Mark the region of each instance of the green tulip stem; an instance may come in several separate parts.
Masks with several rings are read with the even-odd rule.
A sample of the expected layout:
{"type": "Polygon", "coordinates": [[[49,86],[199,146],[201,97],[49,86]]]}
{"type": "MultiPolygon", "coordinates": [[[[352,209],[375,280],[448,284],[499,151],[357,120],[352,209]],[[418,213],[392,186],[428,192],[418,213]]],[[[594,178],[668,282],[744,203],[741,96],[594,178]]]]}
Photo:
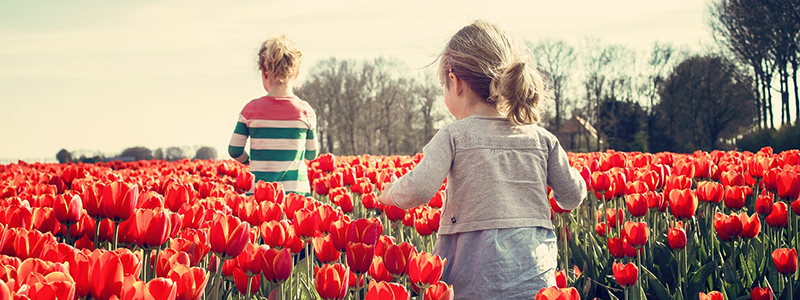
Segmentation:
{"type": "Polygon", "coordinates": [[[119,222],[115,222],[114,225],[115,229],[114,227],[113,246],[114,247],[110,250],[113,250],[117,248],[118,242],[118,236],[119,226],[119,222]]]}
{"type": "Polygon", "coordinates": [[[65,225],[66,230],[65,234],[65,238],[64,239],[66,244],[71,244],[70,241],[70,237],[69,230],[70,226],[69,225],[65,225]]]}
{"type": "Polygon", "coordinates": [[[147,283],[148,279],[147,278],[147,268],[149,264],[149,255],[148,255],[146,250],[143,250],[143,255],[142,274],[142,281],[146,283],[147,283]]]}
{"type": "MultiPolygon", "coordinates": [[[[637,292],[639,293],[639,299],[645,299],[643,294],[642,293],[643,288],[642,287],[642,279],[643,279],[641,275],[642,274],[641,270],[642,266],[641,259],[641,255],[637,255],[637,284],[639,288],[637,288],[637,292]]],[[[638,248],[637,251],[638,253],[638,248]]]]}
{"type": "Polygon", "coordinates": [[[251,291],[251,286],[253,278],[253,276],[248,276],[248,279],[246,293],[246,299],[250,299],[251,291]]]}
{"type": "Polygon", "coordinates": [[[96,250],[97,249],[99,248],[99,231],[101,219],[97,219],[95,225],[94,245],[94,246],[96,250]]]}

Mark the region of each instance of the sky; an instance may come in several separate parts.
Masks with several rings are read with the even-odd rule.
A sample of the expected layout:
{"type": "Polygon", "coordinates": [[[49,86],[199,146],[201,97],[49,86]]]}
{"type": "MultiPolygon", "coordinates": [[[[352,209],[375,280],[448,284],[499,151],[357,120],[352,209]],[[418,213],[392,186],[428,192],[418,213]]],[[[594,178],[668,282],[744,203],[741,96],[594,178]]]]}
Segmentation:
{"type": "Polygon", "coordinates": [[[433,1],[417,0],[395,1],[343,0],[334,1],[178,0],[110,1],[2,0],[0,7],[0,159],[53,159],[60,149],[99,151],[112,156],[129,147],[142,146],[152,149],[174,146],[210,146],[216,148],[220,159],[227,158],[227,145],[241,109],[248,101],[265,95],[256,65],[256,54],[261,42],[273,34],[286,34],[298,44],[305,55],[298,83],[315,63],[331,57],[360,60],[391,56],[403,62],[412,70],[425,71],[451,35],[475,19],[483,19],[496,24],[519,41],[549,38],[561,39],[576,44],[588,37],[645,50],[657,41],[699,49],[713,41],[707,25],[707,0],[642,1],[634,0],[595,0],[433,1]]]}

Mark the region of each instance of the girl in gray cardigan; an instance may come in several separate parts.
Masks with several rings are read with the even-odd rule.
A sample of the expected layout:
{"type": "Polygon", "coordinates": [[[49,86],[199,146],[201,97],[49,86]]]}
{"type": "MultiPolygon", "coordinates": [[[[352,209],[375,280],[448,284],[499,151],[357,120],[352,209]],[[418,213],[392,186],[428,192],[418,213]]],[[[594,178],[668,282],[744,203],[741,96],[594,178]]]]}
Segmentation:
{"type": "Polygon", "coordinates": [[[448,109],[458,120],[443,127],[423,149],[424,157],[414,169],[391,184],[387,184],[379,199],[382,203],[407,209],[427,203],[438,190],[447,176],[448,184],[434,253],[447,259],[442,279],[453,286],[456,299],[532,299],[541,288],[555,285],[554,274],[557,256],[557,240],[552,228],[547,190],[549,185],[560,208],[569,210],[576,208],[586,196],[586,186],[578,171],[570,167],[567,156],[554,135],[537,124],[546,92],[545,82],[528,55],[503,31],[491,24],[479,20],[463,28],[452,37],[439,58],[439,76],[443,85],[445,102],[448,109]]]}

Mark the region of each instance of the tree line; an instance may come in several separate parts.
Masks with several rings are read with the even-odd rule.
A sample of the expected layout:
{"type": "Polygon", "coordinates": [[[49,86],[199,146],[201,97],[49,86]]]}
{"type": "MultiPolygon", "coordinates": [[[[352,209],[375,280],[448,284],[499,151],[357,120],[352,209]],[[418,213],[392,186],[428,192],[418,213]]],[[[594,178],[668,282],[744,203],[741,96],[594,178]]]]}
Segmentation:
{"type": "Polygon", "coordinates": [[[113,160],[134,161],[155,159],[160,160],[175,161],[183,159],[217,160],[217,152],[215,148],[206,146],[184,147],[174,147],[158,148],[151,150],[145,147],[137,146],[127,148],[117,155],[111,156],[107,156],[106,154],[94,151],[78,150],[71,152],[65,149],[61,149],[56,155],[56,159],[61,163],[75,162],[88,163],[94,163],[113,160]]]}
{"type": "Polygon", "coordinates": [[[740,66],[746,68],[754,83],[757,100],[754,105],[757,127],[775,129],[776,125],[773,115],[775,111],[774,102],[779,103],[780,125],[792,125],[792,114],[796,123],[800,115],[800,97],[797,84],[798,62],[800,55],[800,0],[719,0],[711,5],[709,23],[716,40],[735,60],[740,66]],[[794,114],[790,109],[791,98],[790,93],[794,95],[794,114]],[[774,99],[773,92],[777,92],[778,99],[774,99]],[[775,89],[775,80],[779,85],[775,89]]]}

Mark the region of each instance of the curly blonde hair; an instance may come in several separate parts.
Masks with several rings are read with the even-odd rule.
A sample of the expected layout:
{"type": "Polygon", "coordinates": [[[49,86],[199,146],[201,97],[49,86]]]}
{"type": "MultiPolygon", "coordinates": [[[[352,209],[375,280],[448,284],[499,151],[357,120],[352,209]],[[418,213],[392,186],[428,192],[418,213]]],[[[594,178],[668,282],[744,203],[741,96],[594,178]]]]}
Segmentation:
{"type": "Polygon", "coordinates": [[[494,25],[482,20],[477,20],[458,31],[446,45],[440,56],[439,76],[442,82],[449,85],[448,73],[452,72],[457,77],[466,82],[469,87],[486,102],[505,114],[510,122],[515,125],[532,124],[538,122],[549,92],[543,75],[539,72],[529,53],[515,43],[509,35],[494,25]]]}
{"type": "Polygon", "coordinates": [[[272,77],[276,80],[282,83],[287,81],[297,74],[302,58],[302,54],[295,43],[285,35],[280,35],[275,37],[270,38],[263,42],[258,53],[258,62],[259,70],[272,77]]]}

